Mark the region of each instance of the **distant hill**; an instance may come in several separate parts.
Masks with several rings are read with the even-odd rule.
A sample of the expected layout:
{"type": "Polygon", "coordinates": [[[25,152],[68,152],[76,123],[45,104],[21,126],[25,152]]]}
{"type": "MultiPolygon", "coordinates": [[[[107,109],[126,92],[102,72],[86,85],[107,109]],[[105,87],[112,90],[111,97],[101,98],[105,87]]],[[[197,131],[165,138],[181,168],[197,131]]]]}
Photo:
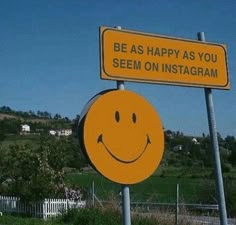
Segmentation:
{"type": "Polygon", "coordinates": [[[0,120],[7,119],[16,119],[19,117],[16,116],[4,113],[1,113],[0,111],[0,120]]]}
{"type": "Polygon", "coordinates": [[[1,107],[0,108],[0,139],[2,140],[8,135],[17,134],[15,135],[20,134],[22,128],[20,127],[24,124],[26,124],[30,126],[30,132],[33,133],[41,133],[48,134],[49,130],[74,129],[76,129],[77,126],[74,120],[70,120],[70,119],[66,117],[62,117],[61,115],[57,113],[54,115],[46,111],[40,111],[34,112],[30,110],[28,112],[18,111],[14,110],[7,106],[3,106],[1,107]]]}
{"type": "Polygon", "coordinates": [[[37,112],[30,110],[27,112],[21,111],[17,111],[13,109],[12,109],[8,106],[3,106],[1,107],[0,108],[0,120],[7,119],[18,119],[22,121],[28,121],[38,123],[36,122],[43,123],[47,123],[53,120],[58,120],[66,122],[71,122],[69,118],[68,117],[64,117],[57,113],[55,115],[51,115],[53,114],[46,111],[42,111],[38,110],[37,112]]]}
{"type": "Polygon", "coordinates": [[[16,114],[16,115],[9,113],[10,114],[5,113],[1,113],[0,111],[0,121],[6,119],[13,119],[18,120],[25,123],[25,122],[36,123],[44,123],[42,124],[54,122],[56,120],[53,118],[45,118],[37,117],[37,116],[33,118],[29,116],[21,116],[16,114]]]}

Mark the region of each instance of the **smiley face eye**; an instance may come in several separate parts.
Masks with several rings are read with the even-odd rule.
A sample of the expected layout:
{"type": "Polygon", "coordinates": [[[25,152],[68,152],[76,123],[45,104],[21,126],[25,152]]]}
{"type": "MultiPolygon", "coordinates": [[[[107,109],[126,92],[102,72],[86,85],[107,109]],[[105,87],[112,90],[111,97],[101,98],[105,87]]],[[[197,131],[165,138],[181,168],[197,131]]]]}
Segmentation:
{"type": "Polygon", "coordinates": [[[132,119],[133,123],[136,123],[137,119],[136,114],[134,112],[132,115],[132,119]]]}
{"type": "Polygon", "coordinates": [[[119,122],[120,120],[120,115],[118,111],[116,111],[115,114],[115,118],[116,122],[119,122]]]}

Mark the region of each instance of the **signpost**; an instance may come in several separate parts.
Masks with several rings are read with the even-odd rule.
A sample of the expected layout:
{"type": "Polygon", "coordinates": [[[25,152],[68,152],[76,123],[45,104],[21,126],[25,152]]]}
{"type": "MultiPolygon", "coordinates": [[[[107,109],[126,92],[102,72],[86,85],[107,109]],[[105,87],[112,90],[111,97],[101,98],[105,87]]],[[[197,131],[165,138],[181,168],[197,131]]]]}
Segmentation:
{"type": "Polygon", "coordinates": [[[112,28],[100,27],[100,66],[102,79],[121,80],[140,82],[164,84],[211,88],[226,89],[230,88],[227,65],[226,49],[224,45],[170,37],[144,33],[134,31],[112,28]]]}
{"type": "Polygon", "coordinates": [[[198,41],[169,37],[126,30],[121,30],[121,27],[114,28],[100,27],[100,64],[101,78],[113,80],[117,81],[117,90],[109,93],[103,92],[100,98],[98,94],[88,107],[87,112],[82,118],[79,125],[81,129],[80,141],[82,146],[91,163],[99,172],[112,181],[122,184],[123,216],[123,221],[124,225],[131,225],[130,210],[129,184],[133,184],[141,181],[150,176],[160,161],[163,153],[164,140],[162,128],[159,118],[149,104],[139,96],[134,93],[124,90],[124,80],[130,81],[196,87],[201,87],[205,89],[205,93],[210,134],[215,168],[217,195],[220,208],[220,225],[227,225],[227,214],[226,210],[223,184],[214,110],[212,93],[211,89],[230,89],[230,85],[228,73],[227,62],[226,49],[224,45],[205,42],[204,32],[198,34],[198,41]],[[124,152],[127,147],[134,150],[124,152]],[[153,133],[158,134],[157,138],[153,138],[153,133]],[[137,115],[140,115],[141,120],[137,120],[137,115]],[[117,169],[111,170],[112,166],[117,169]],[[158,155],[157,153],[154,149],[158,149],[158,155]],[[140,170],[144,165],[145,169],[140,170]],[[147,171],[142,173],[139,171],[147,171]],[[110,119],[109,123],[106,122],[110,119]]]}
{"type": "MultiPolygon", "coordinates": [[[[220,157],[219,146],[217,137],[216,122],[214,109],[213,100],[213,96],[212,92],[210,88],[205,88],[205,95],[207,111],[209,128],[211,140],[212,149],[214,162],[215,172],[216,182],[217,196],[219,205],[220,217],[220,224],[223,225],[227,225],[227,215],[225,202],[224,189],[222,175],[220,157]]],[[[199,32],[198,35],[198,39],[201,41],[205,42],[205,36],[203,32],[199,32]]]]}

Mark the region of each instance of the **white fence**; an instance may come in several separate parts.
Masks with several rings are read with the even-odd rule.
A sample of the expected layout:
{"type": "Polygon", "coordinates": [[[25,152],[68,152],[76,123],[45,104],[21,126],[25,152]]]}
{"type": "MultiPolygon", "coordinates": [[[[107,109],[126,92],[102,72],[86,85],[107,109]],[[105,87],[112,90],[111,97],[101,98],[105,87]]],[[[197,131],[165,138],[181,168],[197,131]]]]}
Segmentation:
{"type": "Polygon", "coordinates": [[[77,201],[66,199],[45,199],[44,201],[33,203],[26,203],[19,200],[21,199],[17,197],[1,196],[0,197],[0,211],[3,212],[26,214],[30,215],[34,217],[40,217],[46,219],[46,218],[56,216],[61,214],[69,209],[74,208],[84,208],[86,205],[86,201],[77,201]]]}

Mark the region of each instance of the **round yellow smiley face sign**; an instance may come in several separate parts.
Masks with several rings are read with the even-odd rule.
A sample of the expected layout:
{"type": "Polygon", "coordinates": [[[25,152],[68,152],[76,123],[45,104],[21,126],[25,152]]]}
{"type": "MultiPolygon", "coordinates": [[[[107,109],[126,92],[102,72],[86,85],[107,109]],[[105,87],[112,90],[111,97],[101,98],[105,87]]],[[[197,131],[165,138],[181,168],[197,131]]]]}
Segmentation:
{"type": "Polygon", "coordinates": [[[87,107],[86,112],[81,118],[79,125],[80,137],[80,144],[91,163],[97,171],[107,178],[115,182],[122,184],[132,184],[140,182],[150,176],[157,168],[162,158],[164,147],[164,136],[162,124],[158,115],[152,105],[141,96],[133,92],[125,90],[108,90],[97,95],[92,99],[87,107]]]}

